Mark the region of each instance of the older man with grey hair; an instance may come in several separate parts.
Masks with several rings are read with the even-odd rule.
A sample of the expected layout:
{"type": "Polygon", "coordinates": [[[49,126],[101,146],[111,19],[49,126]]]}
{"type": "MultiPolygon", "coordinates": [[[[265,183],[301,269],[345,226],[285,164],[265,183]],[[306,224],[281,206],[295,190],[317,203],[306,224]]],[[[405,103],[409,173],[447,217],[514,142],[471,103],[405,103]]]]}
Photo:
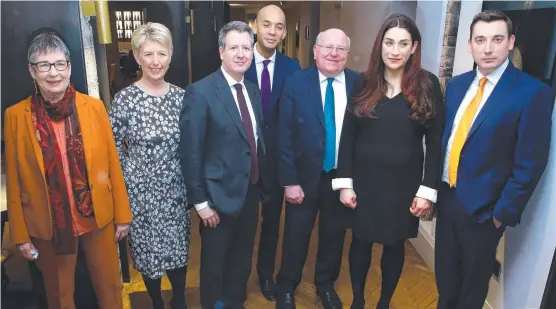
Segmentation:
{"type": "Polygon", "coordinates": [[[343,206],[340,202],[338,193],[333,190],[332,184],[336,177],[337,160],[344,115],[351,90],[358,77],[358,73],[346,68],[350,45],[349,37],[340,29],[329,29],[319,34],[313,49],[316,64],[291,74],[285,82],[280,101],[277,128],[279,158],[278,163],[278,179],[281,186],[285,187],[286,211],[282,249],[282,264],[277,277],[278,292],[276,309],[295,309],[295,291],[302,278],[303,270],[306,260],[315,219],[319,212],[319,238],[314,280],[318,296],[322,299],[324,309],[342,309],[342,303],[333,286],[339,275],[346,228],[353,211],[343,206]]]}
{"type": "Polygon", "coordinates": [[[262,130],[263,120],[260,91],[256,85],[244,79],[244,74],[252,63],[254,39],[252,29],[244,22],[234,21],[225,25],[219,32],[219,50],[223,65],[216,72],[187,87],[180,117],[181,140],[180,145],[182,167],[189,200],[194,206],[201,220],[201,256],[200,287],[202,308],[242,308],[246,297],[246,285],[250,274],[252,257],[258,214],[258,205],[262,200],[266,180],[265,165],[265,145],[262,130]]]}

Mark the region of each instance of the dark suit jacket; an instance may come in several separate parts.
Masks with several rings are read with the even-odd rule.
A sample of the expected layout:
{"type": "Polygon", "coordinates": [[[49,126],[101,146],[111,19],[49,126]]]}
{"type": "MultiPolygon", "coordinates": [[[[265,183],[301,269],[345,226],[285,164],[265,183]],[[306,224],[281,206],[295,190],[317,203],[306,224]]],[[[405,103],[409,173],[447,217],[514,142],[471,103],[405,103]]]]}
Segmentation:
{"type": "MultiPolygon", "coordinates": [[[[188,203],[196,204],[208,201],[209,205],[218,211],[227,214],[238,214],[243,206],[250,181],[251,165],[249,144],[239,111],[230,88],[220,68],[203,79],[188,86],[185,92],[180,120],[181,137],[180,142],[181,164],[188,195],[188,203]]],[[[262,134],[262,112],[260,91],[257,86],[248,81],[244,81],[252,106],[256,120],[258,139],[257,151],[260,175],[260,181],[264,184],[266,175],[264,134],[262,134]]]]}
{"type": "MultiPolygon", "coordinates": [[[[543,172],[548,160],[551,130],[551,118],[554,99],[551,88],[515,68],[510,62],[507,68],[475,120],[462,150],[458,168],[458,177],[456,185],[456,193],[458,200],[470,215],[476,215],[482,218],[494,216],[505,225],[513,226],[519,223],[520,217],[543,172]],[[489,212],[491,216],[484,216],[485,212],[489,212]]],[[[476,74],[474,70],[453,78],[446,88],[446,125],[443,137],[443,153],[445,157],[448,140],[451,134],[454,119],[458,109],[476,74]]]]}
{"type": "MultiPolygon", "coordinates": [[[[276,56],[273,75],[273,82],[271,94],[270,104],[268,112],[264,117],[264,132],[267,149],[269,167],[269,172],[276,173],[275,169],[276,160],[278,156],[276,147],[277,147],[276,125],[278,116],[278,106],[280,95],[281,94],[286,77],[296,71],[300,70],[300,66],[298,62],[277,51],[276,52],[276,56]]],[[[244,77],[258,86],[258,81],[255,60],[253,57],[252,63],[244,77]]]]}
{"type": "MultiPolygon", "coordinates": [[[[318,71],[315,65],[296,72],[289,76],[286,82],[281,96],[277,129],[278,133],[278,149],[279,153],[278,166],[278,178],[281,186],[300,185],[307,196],[316,196],[317,188],[322,170],[322,163],[324,156],[324,143],[325,139],[324,116],[318,71]]],[[[345,69],[346,95],[348,99],[352,88],[358,77],[358,73],[349,69],[345,69]]]]}

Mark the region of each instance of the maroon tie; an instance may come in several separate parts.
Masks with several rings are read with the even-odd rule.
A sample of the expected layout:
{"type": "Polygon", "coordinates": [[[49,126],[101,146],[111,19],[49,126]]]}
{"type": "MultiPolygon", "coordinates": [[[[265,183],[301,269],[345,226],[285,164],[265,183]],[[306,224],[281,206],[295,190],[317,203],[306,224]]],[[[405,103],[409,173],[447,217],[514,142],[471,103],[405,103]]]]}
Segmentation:
{"type": "Polygon", "coordinates": [[[251,162],[251,183],[254,184],[259,180],[259,173],[257,151],[255,138],[253,130],[252,121],[250,115],[243,92],[241,84],[235,84],[234,86],[237,92],[237,96],[239,108],[242,119],[243,124],[247,137],[249,143],[251,162]]]}

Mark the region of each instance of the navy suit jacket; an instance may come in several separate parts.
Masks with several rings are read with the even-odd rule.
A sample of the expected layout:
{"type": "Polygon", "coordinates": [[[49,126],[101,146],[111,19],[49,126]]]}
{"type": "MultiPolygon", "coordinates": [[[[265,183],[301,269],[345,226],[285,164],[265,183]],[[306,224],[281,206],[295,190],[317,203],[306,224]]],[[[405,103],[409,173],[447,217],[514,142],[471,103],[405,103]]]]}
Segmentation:
{"type": "MultiPolygon", "coordinates": [[[[273,76],[273,80],[270,103],[268,113],[264,117],[264,132],[267,149],[268,164],[271,166],[268,172],[275,173],[275,164],[277,156],[276,143],[276,125],[278,114],[278,105],[283,86],[287,76],[296,71],[300,70],[300,66],[298,62],[281,53],[276,50],[276,55],[273,76]]],[[[253,60],[251,66],[245,74],[245,78],[256,85],[259,85],[257,75],[255,60],[253,56],[253,60]]]]}
{"type": "MultiPolygon", "coordinates": [[[[313,65],[305,69],[295,72],[287,79],[281,96],[277,129],[278,129],[278,149],[279,153],[278,166],[278,178],[281,186],[300,185],[304,191],[305,195],[314,197],[317,193],[317,187],[320,180],[324,155],[324,144],[325,138],[324,115],[319,77],[317,67],[313,65]]],[[[347,99],[360,73],[345,68],[346,94],[347,99]]]]}
{"type": "MultiPolygon", "coordinates": [[[[522,213],[538,182],[546,166],[549,153],[551,129],[551,118],[554,100],[551,88],[517,69],[510,62],[472,125],[460,157],[456,187],[456,195],[459,203],[463,205],[467,213],[480,219],[496,217],[503,225],[512,226],[518,224],[522,213]]],[[[453,78],[446,88],[446,125],[443,137],[443,153],[445,157],[448,140],[451,134],[454,118],[465,95],[476,75],[476,71],[470,71],[453,78]]]]}

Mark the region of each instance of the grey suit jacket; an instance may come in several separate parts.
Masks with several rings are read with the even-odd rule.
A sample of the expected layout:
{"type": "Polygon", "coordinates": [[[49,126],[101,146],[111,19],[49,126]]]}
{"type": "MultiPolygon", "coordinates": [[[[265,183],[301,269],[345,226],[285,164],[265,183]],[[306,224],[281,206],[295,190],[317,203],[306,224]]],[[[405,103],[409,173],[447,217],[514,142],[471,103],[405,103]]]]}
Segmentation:
{"type": "MultiPolygon", "coordinates": [[[[231,90],[220,68],[212,74],[188,86],[183,99],[183,105],[180,117],[180,129],[181,133],[180,144],[181,162],[182,170],[187,190],[189,203],[196,204],[208,201],[209,205],[221,213],[234,215],[240,212],[244,204],[250,180],[251,164],[249,144],[238,109],[231,90]]],[[[257,151],[259,166],[260,181],[263,186],[263,193],[266,192],[266,152],[262,126],[263,120],[260,90],[256,85],[244,79],[245,85],[251,102],[256,121],[258,140],[257,151]]],[[[261,203],[265,198],[264,193],[261,197],[261,203]]]]}

